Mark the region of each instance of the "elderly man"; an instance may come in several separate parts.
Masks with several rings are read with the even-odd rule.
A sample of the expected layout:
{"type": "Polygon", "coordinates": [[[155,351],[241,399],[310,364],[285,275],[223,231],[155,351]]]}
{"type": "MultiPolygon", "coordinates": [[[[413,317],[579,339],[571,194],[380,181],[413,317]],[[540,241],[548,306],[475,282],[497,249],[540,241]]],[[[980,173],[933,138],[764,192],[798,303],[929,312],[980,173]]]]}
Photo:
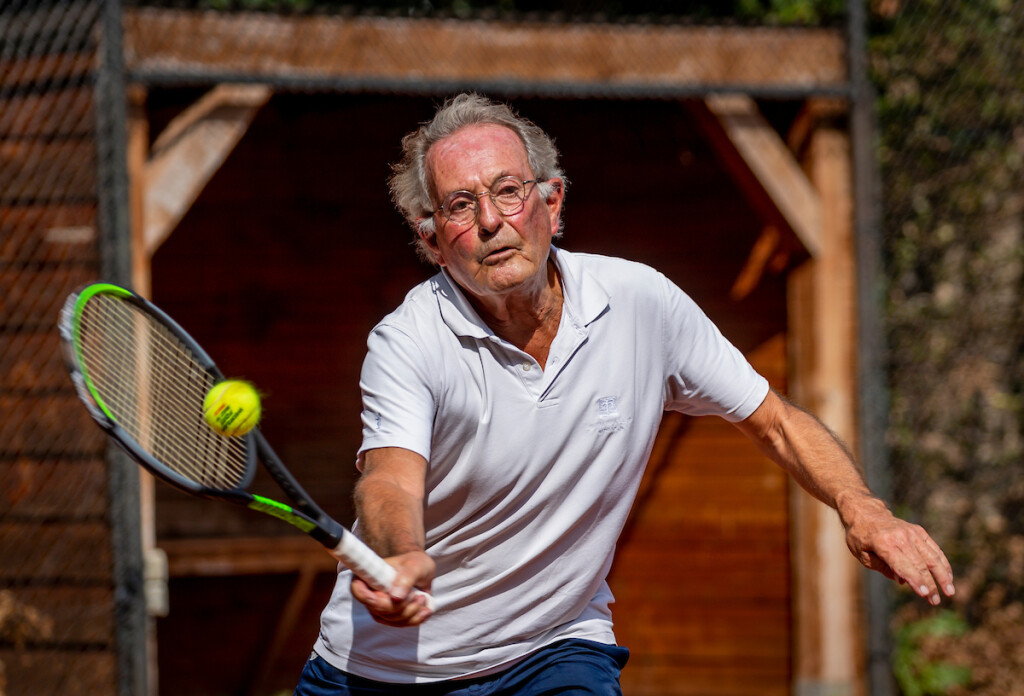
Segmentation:
{"type": "Polygon", "coordinates": [[[394,200],[416,231],[419,252],[442,270],[417,288],[371,332],[362,375],[364,439],[356,462],[363,473],[356,490],[359,534],[399,571],[387,593],[375,590],[342,571],[296,694],[619,694],[619,674],[629,652],[615,644],[606,575],[665,410],[719,416],[733,423],[812,494],[839,511],[851,551],[864,565],[910,586],[934,604],[954,592],[948,560],[924,530],[898,519],[869,491],[848,452],[816,419],[779,397],[684,293],[657,271],[631,261],[569,252],[551,244],[560,232],[565,183],[553,142],[544,132],[503,105],[466,93],[445,103],[430,122],[403,139],[404,156],[390,182],[394,200]],[[415,586],[436,595],[436,614],[409,590],[415,586]]]}

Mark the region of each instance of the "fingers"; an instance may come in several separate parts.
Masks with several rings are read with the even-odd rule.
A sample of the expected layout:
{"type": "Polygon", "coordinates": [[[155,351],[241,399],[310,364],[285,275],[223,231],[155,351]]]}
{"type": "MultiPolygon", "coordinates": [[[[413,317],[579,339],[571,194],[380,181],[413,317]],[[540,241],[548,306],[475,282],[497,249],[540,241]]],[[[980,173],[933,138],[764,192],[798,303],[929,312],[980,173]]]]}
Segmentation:
{"type": "Polygon", "coordinates": [[[410,594],[408,590],[399,590],[394,587],[388,592],[374,590],[361,579],[355,576],[351,586],[353,596],[366,606],[374,620],[382,624],[396,627],[415,626],[427,620],[434,613],[427,607],[425,597],[421,594],[410,594]]]}
{"type": "Polygon", "coordinates": [[[865,550],[857,555],[865,566],[910,587],[914,592],[934,606],[940,604],[942,595],[952,597],[955,593],[952,569],[948,560],[936,542],[919,526],[895,519],[895,523],[878,534],[876,538],[860,547],[865,550]]]}
{"type": "Polygon", "coordinates": [[[917,594],[933,605],[938,605],[941,600],[941,595],[952,596],[955,592],[950,564],[938,546],[921,527],[907,524],[909,541],[907,551],[903,554],[907,559],[901,563],[904,569],[896,571],[917,594]]]}
{"type": "Polygon", "coordinates": [[[374,620],[381,624],[398,627],[419,625],[432,616],[433,612],[426,597],[421,592],[414,592],[414,586],[429,592],[434,573],[434,561],[421,551],[416,551],[385,559],[396,569],[397,573],[390,588],[384,591],[374,589],[359,577],[354,577],[351,586],[353,596],[367,608],[374,620]]]}

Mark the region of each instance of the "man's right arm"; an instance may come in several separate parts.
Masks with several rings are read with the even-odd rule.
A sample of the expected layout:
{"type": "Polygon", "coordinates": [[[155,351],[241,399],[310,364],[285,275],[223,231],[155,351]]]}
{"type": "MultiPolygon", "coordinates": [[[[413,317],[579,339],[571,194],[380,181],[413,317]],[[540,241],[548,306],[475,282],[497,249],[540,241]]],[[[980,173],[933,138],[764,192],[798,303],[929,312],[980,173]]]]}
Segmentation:
{"type": "Polygon", "coordinates": [[[387,560],[399,572],[388,592],[375,591],[357,577],[352,584],[353,596],[367,607],[374,619],[383,624],[395,626],[412,626],[420,624],[432,615],[422,598],[409,598],[412,586],[429,592],[435,571],[434,563],[425,552],[423,508],[427,462],[420,454],[402,448],[387,447],[364,451],[360,459],[361,477],[355,487],[355,501],[361,536],[367,544],[387,560]]]}

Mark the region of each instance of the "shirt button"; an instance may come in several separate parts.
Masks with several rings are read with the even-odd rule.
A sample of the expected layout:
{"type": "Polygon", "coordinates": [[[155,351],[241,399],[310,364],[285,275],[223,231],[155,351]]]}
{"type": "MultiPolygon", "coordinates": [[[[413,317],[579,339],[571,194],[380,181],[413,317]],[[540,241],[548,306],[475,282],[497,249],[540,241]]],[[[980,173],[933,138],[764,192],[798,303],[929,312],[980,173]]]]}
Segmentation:
{"type": "Polygon", "coordinates": [[[526,372],[530,371],[531,367],[531,364],[529,363],[524,362],[521,366],[522,370],[526,372]]]}

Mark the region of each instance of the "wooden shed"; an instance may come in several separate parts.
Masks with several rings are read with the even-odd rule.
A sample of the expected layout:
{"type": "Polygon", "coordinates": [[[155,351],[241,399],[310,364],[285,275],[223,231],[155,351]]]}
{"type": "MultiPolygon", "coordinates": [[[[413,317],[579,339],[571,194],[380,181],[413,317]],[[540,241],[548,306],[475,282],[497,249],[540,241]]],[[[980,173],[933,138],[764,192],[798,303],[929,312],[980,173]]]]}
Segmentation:
{"type": "MultiPolygon", "coordinates": [[[[130,84],[128,167],[131,183],[134,285],[179,319],[230,373],[252,379],[267,393],[264,431],[299,477],[338,519],[348,520],[359,426],[358,372],[369,328],[431,271],[414,256],[410,234],[388,202],[384,183],[401,137],[455,90],[474,89],[504,98],[556,137],[569,179],[564,247],[630,257],[661,269],[694,297],[776,387],[810,409],[856,448],[856,293],[846,40],[840,31],[791,29],[206,13],[177,10],[129,10],[125,17],[124,56],[130,84]]],[[[622,679],[629,696],[862,693],[864,658],[857,570],[834,514],[798,490],[730,426],[717,420],[668,416],[612,572],[617,634],[634,651],[622,679]]],[[[156,656],[164,694],[267,694],[291,687],[317,632],[317,616],[333,582],[333,563],[314,543],[258,516],[189,499],[164,486],[144,485],[145,543],[167,552],[170,574],[170,612],[156,623],[156,656]]]]}

